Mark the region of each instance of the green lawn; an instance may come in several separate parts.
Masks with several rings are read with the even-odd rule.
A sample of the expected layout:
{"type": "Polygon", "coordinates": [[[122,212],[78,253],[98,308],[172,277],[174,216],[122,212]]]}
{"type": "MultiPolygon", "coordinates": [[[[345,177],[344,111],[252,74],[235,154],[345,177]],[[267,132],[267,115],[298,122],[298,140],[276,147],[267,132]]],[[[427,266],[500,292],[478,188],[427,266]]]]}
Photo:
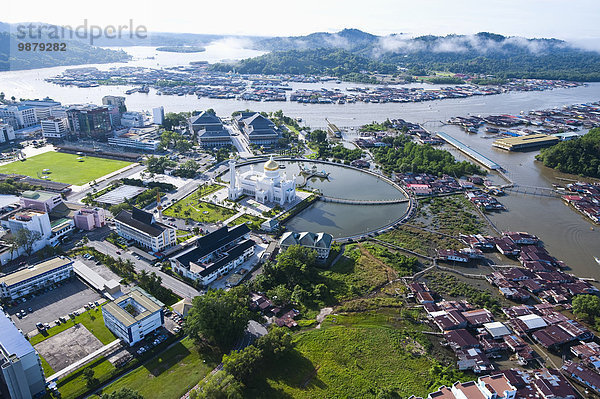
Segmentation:
{"type": "Polygon", "coordinates": [[[47,152],[42,154],[30,157],[23,161],[16,161],[6,165],[0,166],[0,173],[13,173],[26,175],[35,178],[39,178],[42,174],[43,169],[50,169],[49,180],[76,185],[82,185],[122,168],[130,164],[130,162],[85,156],[83,162],[77,161],[78,155],[72,154],[53,152],[47,152]]]}
{"type": "Polygon", "coordinates": [[[86,384],[83,374],[84,370],[88,368],[92,368],[94,372],[94,377],[101,381],[105,381],[113,375],[118,370],[104,357],[100,357],[99,359],[88,365],[77,370],[58,381],[57,385],[62,398],[69,399],[78,397],[86,393],[89,389],[86,384]]]}
{"type": "Polygon", "coordinates": [[[111,392],[124,387],[137,391],[146,398],[159,399],[178,399],[209,373],[215,365],[211,360],[205,359],[203,355],[198,352],[190,338],[185,338],[161,355],[149,361],[107,387],[104,392],[111,392]]]}
{"type": "Polygon", "coordinates": [[[431,390],[437,388],[438,377],[430,373],[431,366],[435,364],[429,353],[431,343],[419,330],[421,326],[399,321],[398,310],[381,311],[373,313],[328,316],[321,328],[295,334],[296,349],[276,363],[263,368],[258,377],[249,382],[246,398],[376,398],[382,389],[393,389],[403,398],[413,395],[426,396],[431,390]]]}
{"type": "Polygon", "coordinates": [[[184,198],[168,208],[163,213],[164,216],[186,219],[191,219],[199,222],[212,223],[219,221],[224,221],[237,213],[236,211],[217,205],[200,200],[200,196],[195,193],[184,198]]]}
{"type": "Polygon", "coordinates": [[[74,319],[70,319],[65,323],[51,328],[43,334],[39,333],[30,338],[30,342],[33,346],[46,339],[70,328],[77,324],[81,323],[83,325],[97,338],[105,345],[117,339],[104,324],[101,308],[97,307],[75,317],[74,319]]]}
{"type": "Polygon", "coordinates": [[[258,230],[263,222],[265,221],[265,219],[260,217],[255,216],[253,215],[245,214],[235,219],[234,219],[231,225],[239,225],[244,223],[248,225],[248,227],[252,229],[253,230],[258,230]]]}

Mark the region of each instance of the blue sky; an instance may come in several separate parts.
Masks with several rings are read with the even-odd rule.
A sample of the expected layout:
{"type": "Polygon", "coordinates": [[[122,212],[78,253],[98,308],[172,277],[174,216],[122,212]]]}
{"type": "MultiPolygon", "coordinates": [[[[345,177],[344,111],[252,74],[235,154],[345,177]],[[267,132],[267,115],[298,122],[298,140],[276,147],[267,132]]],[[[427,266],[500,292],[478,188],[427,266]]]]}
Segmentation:
{"type": "Polygon", "coordinates": [[[596,22],[600,14],[600,0],[594,0],[401,0],[257,0],[253,1],[209,0],[105,0],[98,2],[75,0],[27,0],[2,0],[0,20],[7,22],[40,21],[64,25],[78,25],[87,17],[89,23],[101,25],[126,23],[132,17],[137,24],[143,24],[151,31],[157,31],[249,35],[300,35],[318,31],[335,31],[348,27],[353,27],[381,35],[393,33],[424,34],[473,33],[484,31],[529,37],[554,37],[566,39],[587,39],[600,38],[600,25],[596,22]]]}

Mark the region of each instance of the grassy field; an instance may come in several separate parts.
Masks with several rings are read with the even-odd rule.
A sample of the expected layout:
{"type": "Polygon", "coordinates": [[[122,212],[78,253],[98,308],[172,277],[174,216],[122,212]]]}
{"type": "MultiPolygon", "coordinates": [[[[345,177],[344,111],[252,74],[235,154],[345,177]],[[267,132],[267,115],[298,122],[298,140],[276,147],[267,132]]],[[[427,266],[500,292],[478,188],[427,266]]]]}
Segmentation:
{"type": "Polygon", "coordinates": [[[347,246],[343,257],[329,269],[321,272],[321,276],[327,280],[327,285],[334,294],[337,300],[345,300],[360,296],[367,295],[376,289],[395,277],[393,270],[371,255],[371,253],[361,244],[353,244],[347,246]]]}
{"type": "Polygon", "coordinates": [[[137,391],[146,398],[161,399],[178,399],[196,384],[215,367],[214,362],[206,359],[196,350],[193,343],[189,338],[186,338],[161,355],[144,364],[129,374],[105,388],[104,393],[109,393],[121,388],[126,387],[137,391]]]}
{"type": "Polygon", "coordinates": [[[0,173],[9,173],[22,174],[35,178],[39,178],[42,174],[43,169],[50,169],[49,180],[76,185],[82,185],[122,168],[126,167],[130,162],[93,157],[85,157],[83,162],[76,161],[79,155],[54,152],[48,152],[28,158],[24,161],[16,161],[6,165],[0,166],[0,173]]]}
{"type": "Polygon", "coordinates": [[[163,215],[182,219],[191,219],[199,222],[208,223],[213,223],[219,221],[223,221],[236,214],[234,210],[210,203],[202,201],[191,201],[188,197],[166,209],[163,213],[163,215]]]}
{"type": "Polygon", "coordinates": [[[191,194],[172,205],[163,212],[164,216],[186,219],[191,219],[199,222],[212,223],[225,220],[237,213],[236,211],[204,201],[201,198],[223,188],[221,185],[215,184],[213,185],[200,187],[191,194]]]}
{"type": "Polygon", "coordinates": [[[30,342],[33,346],[46,339],[70,328],[77,324],[81,323],[83,325],[97,338],[105,345],[117,339],[105,325],[103,319],[101,308],[97,307],[75,317],[74,319],[70,319],[65,323],[52,327],[43,334],[39,333],[30,338],[30,342]]]}
{"type": "Polygon", "coordinates": [[[94,370],[94,377],[102,381],[106,380],[118,370],[104,357],[101,357],[90,364],[75,371],[59,381],[57,384],[59,390],[62,398],[69,399],[78,397],[86,393],[88,389],[83,373],[85,369],[90,368],[94,370]]]}
{"type": "Polygon", "coordinates": [[[436,362],[428,356],[428,350],[431,344],[419,330],[419,326],[400,321],[398,311],[389,309],[359,314],[329,316],[319,329],[308,330],[295,335],[296,350],[287,355],[273,366],[265,368],[259,376],[251,382],[246,394],[247,398],[377,398],[383,389],[395,390],[402,397],[413,395],[425,396],[437,382],[437,376],[431,376],[430,369],[436,362]]]}
{"type": "Polygon", "coordinates": [[[239,225],[245,223],[253,230],[257,230],[259,229],[261,224],[265,221],[265,219],[260,217],[255,216],[253,215],[245,214],[235,219],[234,219],[231,225],[239,225]]]}

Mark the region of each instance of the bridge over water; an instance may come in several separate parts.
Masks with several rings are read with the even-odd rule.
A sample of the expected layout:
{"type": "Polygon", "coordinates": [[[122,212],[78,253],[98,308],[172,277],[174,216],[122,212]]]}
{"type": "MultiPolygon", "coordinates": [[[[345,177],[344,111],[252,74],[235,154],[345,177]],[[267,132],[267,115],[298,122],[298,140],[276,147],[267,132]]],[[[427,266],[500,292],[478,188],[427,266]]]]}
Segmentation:
{"type": "Polygon", "coordinates": [[[326,202],[346,204],[363,205],[386,205],[393,204],[406,203],[411,202],[409,198],[394,199],[384,200],[359,200],[338,198],[334,197],[320,195],[319,200],[326,202]]]}

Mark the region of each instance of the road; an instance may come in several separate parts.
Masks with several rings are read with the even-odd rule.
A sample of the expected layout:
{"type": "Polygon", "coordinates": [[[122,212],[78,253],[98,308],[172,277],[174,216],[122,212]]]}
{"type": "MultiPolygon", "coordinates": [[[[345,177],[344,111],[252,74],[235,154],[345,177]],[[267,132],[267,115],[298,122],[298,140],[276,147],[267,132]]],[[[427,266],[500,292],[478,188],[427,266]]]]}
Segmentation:
{"type": "Polygon", "coordinates": [[[201,294],[201,292],[185,283],[161,271],[160,268],[151,266],[149,263],[142,259],[140,260],[136,259],[133,255],[126,251],[121,249],[106,241],[100,240],[93,240],[91,238],[87,245],[94,248],[100,252],[108,255],[114,258],[120,257],[125,260],[131,260],[134,264],[137,271],[145,270],[150,273],[154,272],[162,278],[162,285],[182,297],[192,298],[201,294]],[[116,254],[118,250],[121,254],[116,254]]]}
{"type": "Polygon", "coordinates": [[[225,127],[229,130],[233,145],[237,148],[238,153],[241,158],[247,158],[253,156],[249,143],[247,139],[244,134],[242,134],[239,128],[233,124],[225,127]]]}

